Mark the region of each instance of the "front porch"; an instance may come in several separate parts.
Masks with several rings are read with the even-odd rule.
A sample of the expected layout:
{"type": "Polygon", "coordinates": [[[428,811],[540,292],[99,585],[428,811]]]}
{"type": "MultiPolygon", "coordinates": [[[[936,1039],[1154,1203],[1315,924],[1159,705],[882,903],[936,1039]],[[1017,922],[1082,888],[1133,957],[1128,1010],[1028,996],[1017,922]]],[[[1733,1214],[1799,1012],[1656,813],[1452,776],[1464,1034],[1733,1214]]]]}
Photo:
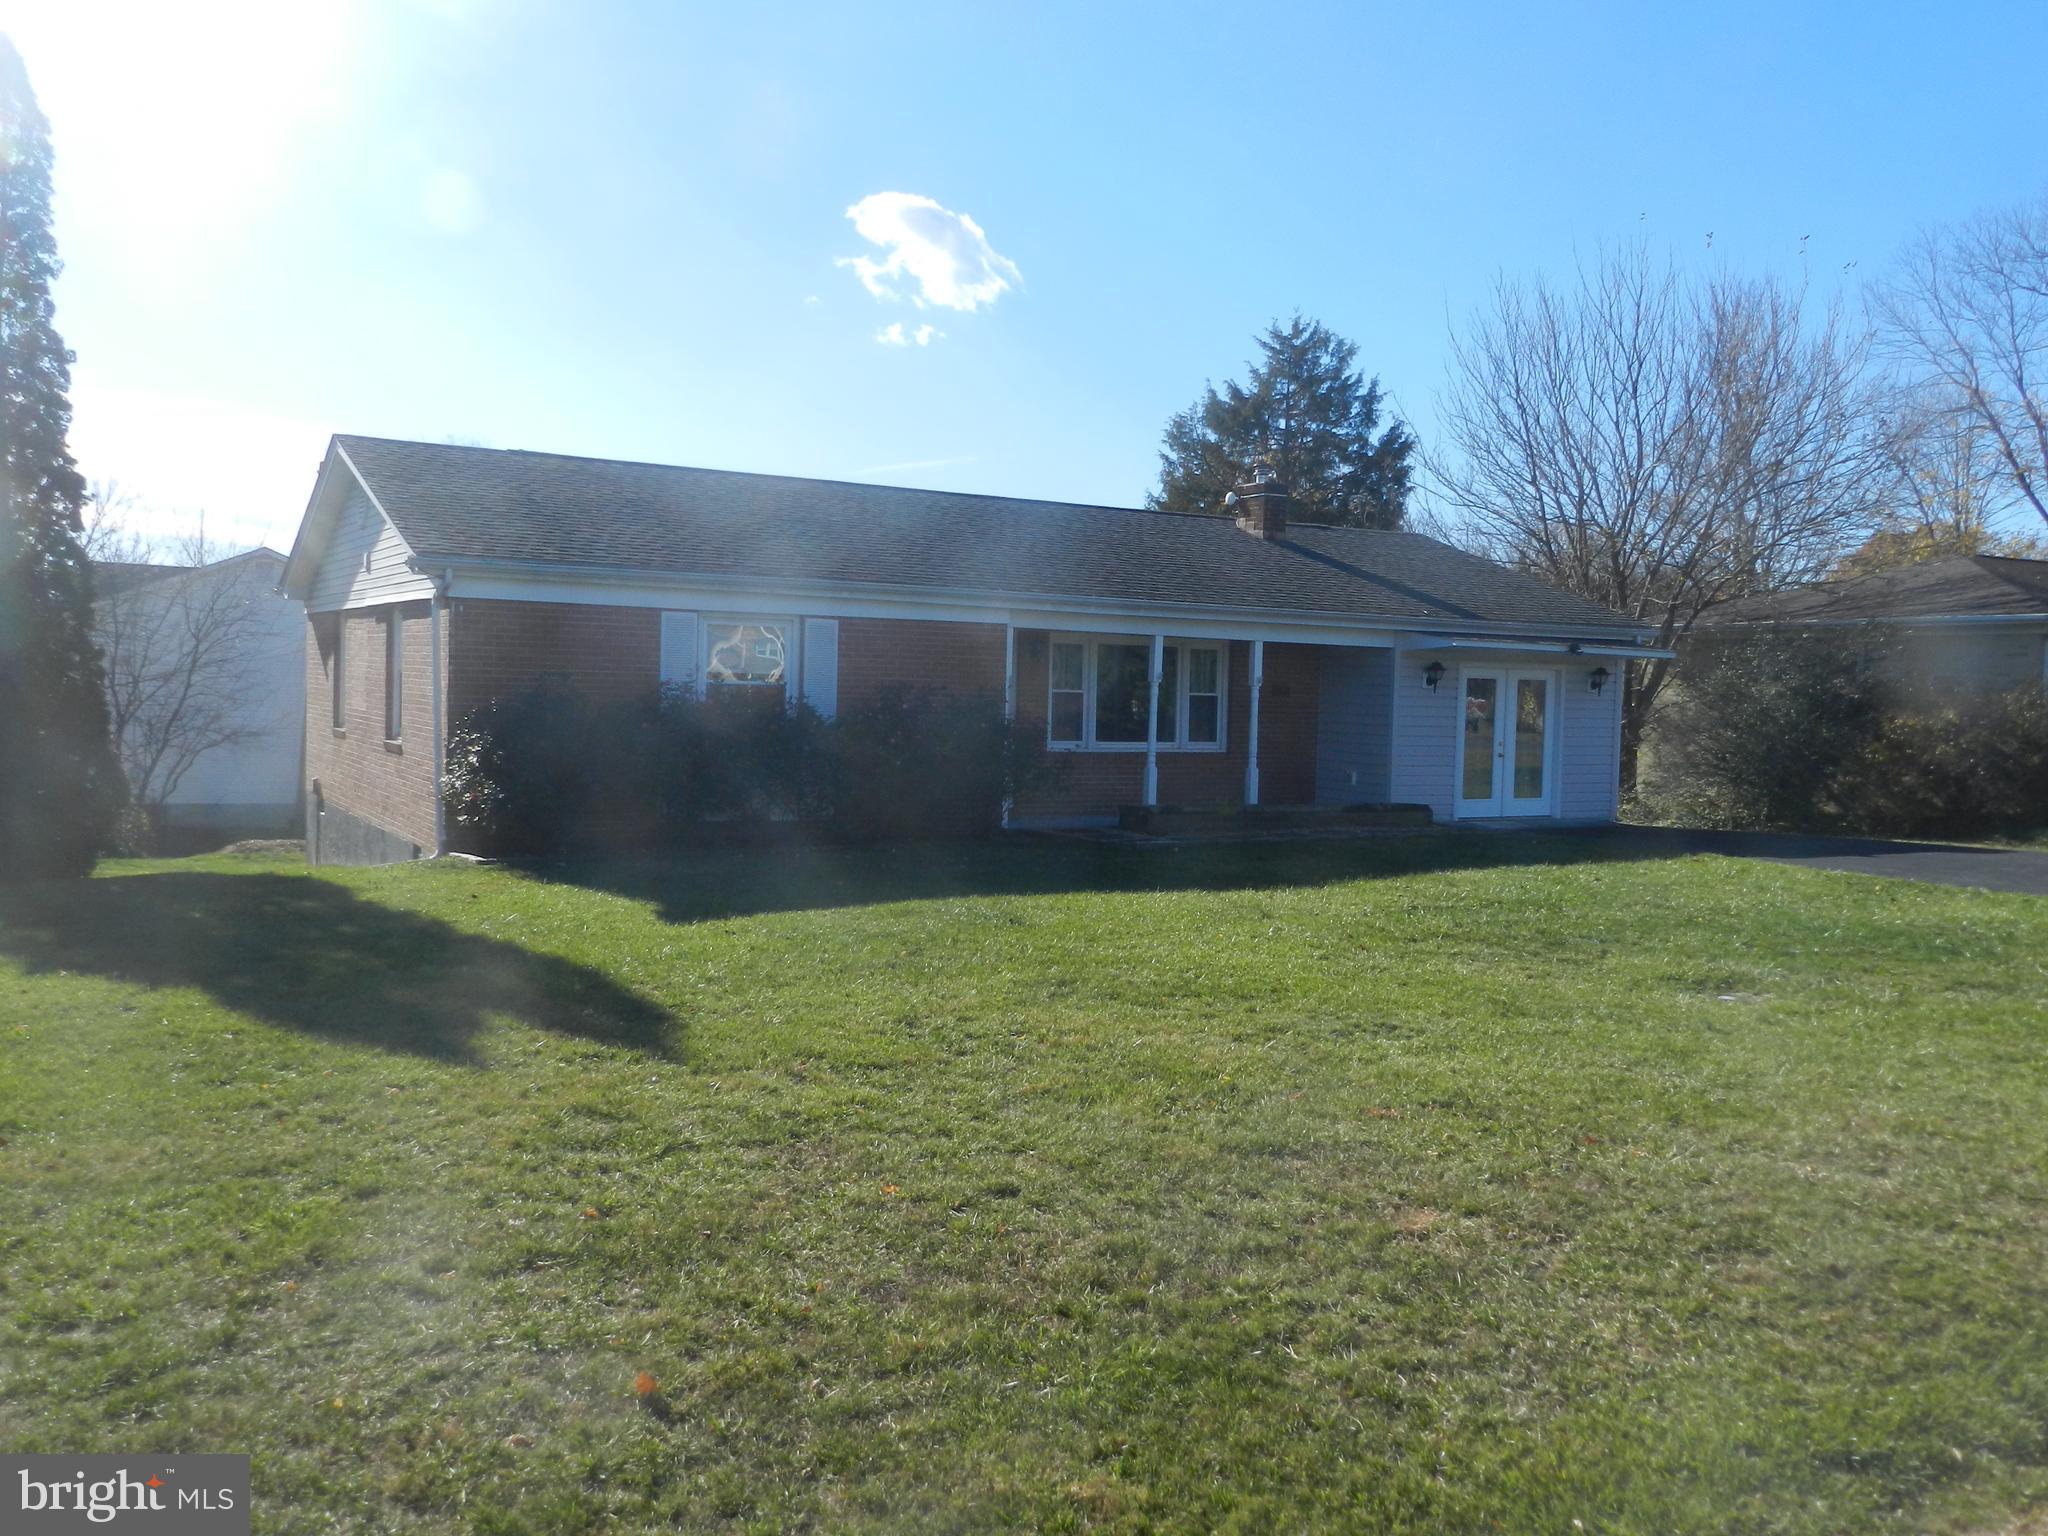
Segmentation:
{"type": "Polygon", "coordinates": [[[1012,714],[1064,760],[1057,785],[1019,798],[1009,811],[1013,828],[1111,826],[1131,807],[1312,808],[1397,804],[1425,807],[1436,822],[1610,821],[1617,812],[1621,656],[1562,642],[1505,646],[1467,637],[1389,636],[1380,642],[1341,643],[1016,628],[1009,631],[1006,688],[1012,714]]]}

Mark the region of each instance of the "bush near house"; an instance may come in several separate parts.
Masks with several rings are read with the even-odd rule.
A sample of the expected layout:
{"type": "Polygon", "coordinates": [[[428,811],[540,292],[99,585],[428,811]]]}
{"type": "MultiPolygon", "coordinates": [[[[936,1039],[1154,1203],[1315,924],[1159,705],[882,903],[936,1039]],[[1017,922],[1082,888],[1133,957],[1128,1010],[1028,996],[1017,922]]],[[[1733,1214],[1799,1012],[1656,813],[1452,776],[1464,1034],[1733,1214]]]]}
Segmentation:
{"type": "Polygon", "coordinates": [[[2048,821],[2048,706],[2038,693],[2023,691],[1970,700],[1932,712],[1889,712],[1838,772],[1832,790],[1838,803],[1851,809],[1863,829],[1904,836],[1968,836],[2029,831],[2048,821]]]}
{"type": "Polygon", "coordinates": [[[2030,829],[2048,817],[2048,704],[2033,690],[1933,702],[1885,682],[1869,640],[1815,632],[1791,638],[1769,634],[1725,642],[1711,656],[1689,659],[1682,690],[1655,725],[1641,809],[1654,819],[1717,827],[1803,829],[1897,836],[1974,836],[2030,829]]]}
{"type": "Polygon", "coordinates": [[[783,709],[780,694],[699,697],[673,687],[618,705],[598,705],[567,689],[542,687],[492,701],[471,714],[451,735],[443,792],[452,836],[466,850],[496,854],[550,854],[576,849],[673,847],[759,835],[772,826],[791,826],[856,842],[945,831],[971,835],[994,827],[1005,798],[1043,784],[1054,765],[1034,736],[1005,720],[999,701],[893,690],[830,721],[802,703],[783,709]]]}

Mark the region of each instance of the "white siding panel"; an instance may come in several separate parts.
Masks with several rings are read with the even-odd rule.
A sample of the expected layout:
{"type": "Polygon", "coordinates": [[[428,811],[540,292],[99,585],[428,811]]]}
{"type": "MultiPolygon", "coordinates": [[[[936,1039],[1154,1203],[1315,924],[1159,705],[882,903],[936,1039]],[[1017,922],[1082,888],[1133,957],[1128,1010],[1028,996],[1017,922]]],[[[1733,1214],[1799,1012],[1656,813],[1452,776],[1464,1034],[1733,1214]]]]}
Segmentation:
{"type": "Polygon", "coordinates": [[[1557,775],[1556,816],[1569,820],[1614,820],[1618,811],[1618,726],[1621,692],[1619,659],[1583,660],[1563,656],[1495,651],[1404,651],[1394,657],[1395,729],[1390,800],[1428,805],[1439,822],[1453,820],[1459,700],[1458,677],[1460,666],[1523,667],[1557,671],[1561,690],[1556,717],[1560,732],[1555,768],[1557,775]],[[1438,690],[1428,690],[1422,674],[1432,660],[1443,662],[1445,671],[1438,690]],[[1589,676],[1597,665],[1606,665],[1611,679],[1600,694],[1591,692],[1589,676]]]}
{"type": "Polygon", "coordinates": [[[837,619],[808,618],[803,621],[801,656],[803,698],[821,717],[830,718],[836,715],[839,627],[837,619]]]}
{"type": "Polygon", "coordinates": [[[694,688],[699,681],[698,647],[698,614],[693,611],[664,611],[661,615],[660,644],[660,680],[662,684],[694,688]]]}
{"type": "Polygon", "coordinates": [[[1625,662],[1614,660],[1604,662],[1610,677],[1600,694],[1592,692],[1589,679],[1595,666],[1576,664],[1563,668],[1558,814],[1570,820],[1614,820],[1618,812],[1619,754],[1618,726],[1622,694],[1621,675],[1625,662]]]}
{"type": "Polygon", "coordinates": [[[1395,802],[1427,804],[1438,821],[1452,821],[1458,720],[1456,653],[1396,652],[1392,660],[1395,734],[1392,748],[1390,799],[1395,802]],[[1445,674],[1439,687],[1432,692],[1425,683],[1423,673],[1431,659],[1445,662],[1445,674]]]}
{"type": "Polygon", "coordinates": [[[432,597],[432,580],[407,566],[412,552],[372,502],[360,484],[351,483],[309,588],[308,609],[315,611],[370,607],[432,597]]]}
{"type": "Polygon", "coordinates": [[[1392,729],[1393,652],[1385,649],[1332,648],[1323,653],[1320,669],[1316,782],[1316,803],[1323,805],[1342,805],[1365,801],[1386,801],[1390,796],[1392,729]]]}

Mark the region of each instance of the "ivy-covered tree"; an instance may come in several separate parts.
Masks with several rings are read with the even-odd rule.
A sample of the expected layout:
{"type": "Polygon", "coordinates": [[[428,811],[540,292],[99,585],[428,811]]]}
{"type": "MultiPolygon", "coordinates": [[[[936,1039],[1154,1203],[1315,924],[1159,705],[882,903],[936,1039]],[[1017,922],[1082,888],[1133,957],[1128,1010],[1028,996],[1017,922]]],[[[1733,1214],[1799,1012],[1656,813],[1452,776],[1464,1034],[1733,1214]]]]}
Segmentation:
{"type": "Polygon", "coordinates": [[[47,128],[12,40],[0,35],[0,773],[0,880],[88,874],[122,800],[122,776],[111,746],[102,671],[91,636],[91,572],[80,542],[84,483],[67,448],[70,355],[54,327],[51,284],[59,270],[50,215],[51,159],[47,128]]]}
{"type": "Polygon", "coordinates": [[[1414,440],[1406,425],[1392,418],[1382,427],[1382,397],[1377,378],[1368,379],[1354,368],[1357,345],[1299,314],[1284,325],[1276,320],[1256,340],[1261,354],[1243,384],[1230,380],[1169,420],[1164,436],[1160,485],[1148,504],[1160,510],[1223,514],[1225,497],[1261,457],[1271,458],[1295,503],[1293,516],[1299,521],[1385,528],[1398,528],[1403,520],[1414,440]]]}

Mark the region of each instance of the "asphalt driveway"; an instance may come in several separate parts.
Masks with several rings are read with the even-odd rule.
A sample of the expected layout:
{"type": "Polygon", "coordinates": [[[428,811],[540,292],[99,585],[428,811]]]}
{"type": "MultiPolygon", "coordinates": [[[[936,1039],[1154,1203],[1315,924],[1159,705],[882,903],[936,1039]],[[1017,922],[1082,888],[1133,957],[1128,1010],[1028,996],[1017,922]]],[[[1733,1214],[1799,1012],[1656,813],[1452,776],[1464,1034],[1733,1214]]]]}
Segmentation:
{"type": "Polygon", "coordinates": [[[1766,860],[1785,864],[1989,890],[2048,896],[2048,853],[1961,845],[1791,834],[1714,831],[1618,825],[1580,829],[1583,835],[1668,854],[1702,853],[1766,860]]]}

